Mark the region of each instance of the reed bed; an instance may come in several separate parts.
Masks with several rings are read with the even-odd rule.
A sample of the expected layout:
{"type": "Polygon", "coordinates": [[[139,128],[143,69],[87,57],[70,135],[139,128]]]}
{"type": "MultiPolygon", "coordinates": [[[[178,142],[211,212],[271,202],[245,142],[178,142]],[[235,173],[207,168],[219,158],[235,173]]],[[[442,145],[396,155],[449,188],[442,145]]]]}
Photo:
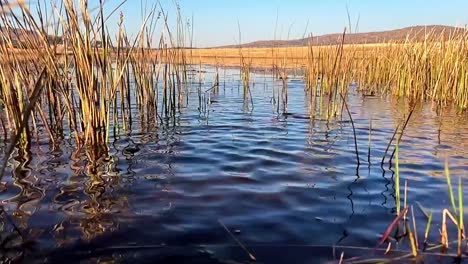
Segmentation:
{"type": "Polygon", "coordinates": [[[336,45],[320,46],[312,42],[305,47],[242,48],[242,54],[235,48],[193,49],[183,51],[195,62],[207,64],[213,64],[214,59],[223,58],[223,63],[228,66],[243,65],[238,61],[244,61],[248,59],[253,67],[271,67],[277,75],[284,68],[304,68],[308,95],[310,96],[311,108],[315,108],[322,117],[329,119],[341,115],[343,108],[339,94],[347,95],[350,85],[355,85],[362,94],[372,96],[389,94],[394,96],[407,97],[415,102],[430,101],[441,107],[454,105],[463,113],[468,107],[467,71],[468,61],[467,53],[468,41],[468,31],[462,27],[450,32],[435,33],[428,28],[423,42],[409,34],[405,41],[396,43],[360,44],[345,44],[346,34],[346,29],[340,38],[336,40],[336,45]]]}
{"type": "MultiPolygon", "coordinates": [[[[95,162],[107,154],[110,134],[130,133],[134,117],[130,106],[136,103],[141,124],[158,124],[174,119],[187,102],[187,65],[194,62],[198,51],[180,49],[187,46],[186,34],[189,30],[178,11],[176,35],[170,30],[167,13],[157,4],[148,10],[137,35],[131,39],[125,32],[124,15],[120,14],[118,33],[112,37],[107,28],[103,1],[93,12],[87,0],[66,0],[46,8],[39,7],[36,15],[22,2],[11,5],[0,2],[0,115],[0,125],[3,137],[11,139],[0,174],[1,179],[10,155],[15,147],[25,153],[33,137],[44,131],[53,145],[65,136],[72,139],[77,149],[85,148],[90,162],[95,162]],[[153,43],[154,39],[159,39],[158,45],[153,43]]],[[[354,85],[366,96],[389,94],[411,98],[411,104],[428,100],[440,106],[455,104],[461,112],[468,108],[467,72],[468,66],[467,50],[468,36],[465,30],[456,31],[448,38],[427,33],[425,42],[416,42],[409,38],[403,43],[386,43],[379,45],[344,45],[346,29],[334,46],[315,46],[311,42],[308,47],[296,48],[301,55],[296,57],[293,48],[276,53],[274,49],[269,49],[266,62],[282,81],[281,91],[273,92],[273,98],[277,105],[277,112],[287,114],[288,98],[288,67],[305,67],[306,91],[314,119],[317,113],[328,120],[341,116],[345,109],[353,127],[357,166],[360,162],[356,133],[351,113],[346,102],[350,86],[354,85]]],[[[406,199],[407,188],[405,184],[403,209],[400,200],[399,142],[411,113],[401,130],[395,147],[396,168],[395,191],[397,215],[379,242],[379,246],[388,240],[392,231],[403,222],[404,237],[408,238],[411,248],[411,256],[416,257],[426,250],[419,242],[413,208],[408,206],[406,199]],[[412,221],[406,218],[411,211],[412,221]]],[[[455,202],[448,165],[446,172],[452,210],[443,209],[440,246],[446,249],[449,245],[447,223],[450,219],[458,229],[457,257],[462,257],[465,234],[463,219],[463,194],[460,179],[458,185],[458,208],[455,202]]],[[[239,49],[235,59],[239,61],[244,100],[253,110],[254,104],[251,92],[250,74],[253,63],[249,50],[239,49]]],[[[217,93],[219,88],[219,59],[224,56],[214,55],[217,67],[213,88],[206,91],[217,93]]],[[[432,212],[427,221],[424,241],[425,247],[432,220],[432,212]]],[[[199,110],[202,111],[201,70],[200,66],[199,110]]],[[[369,159],[370,164],[371,134],[373,125],[369,125],[369,159]]],[[[397,134],[398,126],[389,144],[389,147],[397,134]]],[[[382,164],[388,151],[388,146],[382,164]]]]}
{"type": "Polygon", "coordinates": [[[409,39],[404,43],[397,45],[389,43],[382,47],[369,51],[369,59],[356,60],[356,66],[354,66],[355,81],[362,90],[384,94],[385,93],[412,98],[416,101],[430,100],[441,106],[446,106],[450,104],[456,105],[461,112],[468,108],[468,89],[466,88],[468,59],[466,55],[467,51],[468,37],[466,30],[461,29],[453,33],[449,38],[428,33],[424,42],[414,42],[409,39]]]}
{"type": "Polygon", "coordinates": [[[345,31],[336,46],[315,46],[311,42],[308,53],[305,78],[308,90],[311,94],[310,100],[313,106],[317,106],[320,114],[328,119],[341,113],[342,105],[337,94],[347,94],[350,86],[355,85],[364,96],[373,96],[390,94],[396,96],[409,98],[413,103],[428,101],[434,102],[437,106],[444,107],[448,105],[455,105],[461,113],[468,109],[468,90],[466,86],[467,76],[467,49],[468,37],[466,29],[460,29],[451,33],[447,39],[446,34],[436,35],[431,32],[427,32],[424,42],[413,41],[409,36],[404,43],[383,43],[379,45],[348,45],[344,47],[345,31]]]}
{"type": "MultiPolygon", "coordinates": [[[[458,182],[457,195],[455,195],[453,190],[448,162],[446,161],[445,168],[445,172],[448,190],[448,195],[452,209],[446,208],[439,213],[429,212],[417,200],[414,205],[409,205],[407,198],[408,183],[405,179],[404,192],[404,200],[403,209],[401,209],[400,181],[399,162],[399,142],[396,146],[395,183],[394,189],[395,191],[396,216],[381,237],[374,251],[386,243],[385,255],[392,251],[393,244],[401,244],[410,249],[410,253],[402,254],[395,258],[385,258],[378,261],[383,263],[407,260],[424,261],[425,257],[433,255],[440,257],[453,257],[459,261],[466,256],[466,236],[464,224],[464,218],[463,201],[464,197],[461,177],[458,178],[458,182]],[[439,231],[440,241],[429,241],[428,238],[432,226],[433,216],[441,218],[439,231]],[[414,207],[417,207],[426,220],[424,232],[424,240],[419,239],[422,234],[418,232],[414,207]],[[449,240],[448,226],[455,227],[457,236],[456,240],[449,240]],[[450,253],[450,246],[454,246],[456,253],[450,253]],[[440,253],[435,251],[440,249],[440,253]],[[457,196],[457,202],[455,196],[457,196]]],[[[353,259],[346,262],[353,263],[369,263],[375,260],[363,259],[353,259]]]]}
{"type": "Polygon", "coordinates": [[[104,2],[100,0],[100,5],[91,9],[87,0],[72,1],[68,0],[57,4],[53,0],[48,7],[38,6],[37,13],[33,13],[21,0],[14,4],[0,3],[0,62],[0,116],[4,136],[12,139],[11,145],[18,145],[13,140],[18,133],[20,142],[26,142],[43,127],[52,143],[57,139],[67,136],[72,137],[77,148],[86,147],[92,154],[91,160],[96,160],[107,151],[107,146],[112,127],[117,134],[121,130],[128,131],[132,123],[132,113],[129,106],[135,101],[145,124],[151,122],[157,124],[159,119],[175,117],[182,104],[187,80],[185,54],[176,47],[185,45],[186,26],[183,22],[179,10],[177,14],[177,34],[173,36],[168,24],[168,15],[158,3],[149,9],[136,36],[129,38],[124,29],[124,14],[120,14],[118,33],[114,36],[110,35],[106,25],[108,17],[118,10],[119,5],[109,14],[104,14],[104,2]],[[153,48],[153,40],[158,38],[160,42],[153,48]]]}

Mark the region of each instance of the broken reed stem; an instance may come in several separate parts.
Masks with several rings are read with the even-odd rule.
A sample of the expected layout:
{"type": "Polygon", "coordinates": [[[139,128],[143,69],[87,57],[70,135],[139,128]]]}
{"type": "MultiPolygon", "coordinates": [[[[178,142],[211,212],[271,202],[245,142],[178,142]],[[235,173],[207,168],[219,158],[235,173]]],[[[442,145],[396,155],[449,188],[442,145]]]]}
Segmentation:
{"type": "Polygon", "coordinates": [[[256,261],[255,255],[254,257],[249,251],[234,235],[221,220],[218,220],[218,221],[220,224],[226,231],[235,242],[244,250],[252,261],[256,261]]]}
{"type": "Polygon", "coordinates": [[[418,235],[417,231],[415,218],[414,213],[413,206],[411,206],[411,211],[413,227],[415,242],[415,248],[418,249],[419,247],[418,235]]]}
{"type": "Polygon", "coordinates": [[[448,241],[447,222],[447,216],[451,219],[454,224],[458,226],[456,218],[446,209],[444,209],[442,213],[442,217],[441,234],[441,243],[444,248],[448,248],[448,241]]]}

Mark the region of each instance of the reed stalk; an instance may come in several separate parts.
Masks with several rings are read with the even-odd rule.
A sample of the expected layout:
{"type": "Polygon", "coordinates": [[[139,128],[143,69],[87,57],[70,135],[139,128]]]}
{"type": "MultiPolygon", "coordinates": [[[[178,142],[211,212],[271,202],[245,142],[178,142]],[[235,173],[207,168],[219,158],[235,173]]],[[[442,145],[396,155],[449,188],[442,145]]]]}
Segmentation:
{"type": "Polygon", "coordinates": [[[26,142],[30,136],[29,131],[37,131],[37,126],[42,125],[52,143],[67,131],[72,137],[77,148],[85,147],[93,152],[93,161],[106,154],[111,129],[118,134],[121,127],[125,133],[132,127],[132,118],[131,103],[136,102],[143,125],[158,122],[158,109],[164,109],[164,116],[174,118],[183,104],[184,85],[187,81],[186,72],[186,55],[179,47],[185,46],[185,29],[179,10],[177,14],[177,35],[173,37],[167,19],[168,15],[159,4],[155,4],[144,17],[140,28],[135,37],[130,39],[125,32],[123,22],[125,16],[121,12],[118,27],[118,32],[115,37],[110,35],[107,29],[107,20],[125,1],[117,5],[109,14],[105,14],[104,1],[99,1],[98,7],[90,8],[87,0],[65,0],[58,6],[52,3],[47,8],[51,10],[50,15],[45,16],[46,7],[39,6],[35,14],[22,2],[18,2],[15,11],[9,4],[0,3],[0,89],[0,106],[5,109],[5,122],[1,122],[4,133],[13,135],[20,130],[21,134],[20,142],[26,142]],[[41,74],[42,65],[45,65],[46,76],[42,81],[43,88],[35,99],[37,103],[33,106],[31,118],[25,125],[27,129],[20,129],[27,114],[25,110],[33,92],[29,87],[41,74]],[[162,24],[158,48],[152,47],[158,23],[162,24]],[[159,101],[160,84],[162,78],[163,99],[159,101]]]}

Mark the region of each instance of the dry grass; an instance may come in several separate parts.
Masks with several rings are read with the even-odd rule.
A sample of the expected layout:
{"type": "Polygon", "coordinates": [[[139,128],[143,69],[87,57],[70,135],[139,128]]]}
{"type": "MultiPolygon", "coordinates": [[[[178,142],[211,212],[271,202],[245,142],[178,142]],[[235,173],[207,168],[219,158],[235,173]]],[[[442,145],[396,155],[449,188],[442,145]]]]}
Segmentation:
{"type": "Polygon", "coordinates": [[[342,115],[350,84],[355,83],[364,94],[389,94],[408,97],[414,102],[430,100],[441,106],[454,104],[462,111],[468,108],[467,69],[468,33],[458,34],[448,39],[429,33],[423,43],[409,39],[403,43],[389,43],[362,45],[345,45],[346,30],[336,45],[280,48],[267,48],[179,49],[174,47],[188,46],[183,32],[187,32],[178,13],[177,35],[173,36],[168,25],[167,14],[156,5],[150,9],[137,35],[132,40],[126,35],[123,24],[125,15],[121,14],[118,33],[113,37],[108,33],[103,5],[93,17],[85,0],[74,1],[66,0],[59,6],[49,6],[54,12],[46,17],[41,9],[35,15],[20,1],[14,13],[10,6],[1,6],[0,19],[0,87],[1,127],[5,134],[23,133],[24,140],[40,126],[44,127],[51,141],[62,136],[66,130],[79,146],[91,147],[105,153],[111,128],[117,133],[122,129],[126,131],[133,121],[129,103],[136,100],[142,123],[157,123],[158,119],[174,117],[183,104],[187,78],[187,65],[211,64],[217,66],[240,66],[244,89],[244,99],[254,103],[250,95],[249,79],[250,69],[256,67],[270,67],[276,76],[280,77],[283,83],[281,91],[273,92],[273,97],[278,99],[278,113],[281,100],[282,112],[287,112],[288,99],[287,68],[303,68],[305,72],[306,92],[309,99],[312,118],[316,112],[327,119],[342,115]],[[41,83],[40,98],[31,98],[33,83],[41,83]],[[25,120],[28,108],[32,109],[31,120],[25,120]],[[156,32],[156,25],[162,25],[162,32],[156,32]],[[25,130],[20,129],[25,121],[28,125],[25,130]],[[156,39],[160,40],[158,45],[152,46],[156,39]],[[135,93],[130,92],[134,82],[135,93]]]}
{"type": "MultiPolygon", "coordinates": [[[[309,47],[305,46],[306,47],[288,47],[266,48],[242,48],[242,56],[250,61],[252,67],[272,67],[272,65],[286,64],[286,68],[297,68],[306,67],[309,53],[309,47]]],[[[190,63],[193,64],[219,65],[226,66],[240,66],[241,56],[239,49],[235,48],[202,48],[200,49],[187,49],[184,51],[190,63]]],[[[383,47],[387,44],[364,44],[360,47],[371,49],[378,47],[383,47]]],[[[352,45],[344,45],[344,49],[347,50],[355,49],[356,46],[352,45]]],[[[314,47],[315,50],[319,50],[321,47],[314,47]]]]}
{"type": "Polygon", "coordinates": [[[466,30],[461,29],[452,35],[427,33],[424,41],[408,39],[402,43],[358,44],[354,45],[344,45],[345,36],[334,45],[328,46],[289,47],[273,48],[244,48],[240,49],[232,48],[196,49],[184,50],[190,64],[206,64],[230,66],[241,66],[247,60],[251,67],[271,68],[277,75],[281,75],[281,70],[288,68],[305,68],[306,82],[310,92],[313,105],[329,118],[340,114],[343,108],[339,101],[339,93],[346,94],[350,84],[355,83],[364,94],[389,94],[408,97],[415,102],[432,101],[442,107],[450,104],[457,106],[460,112],[468,109],[468,90],[467,86],[468,70],[468,34],[466,30]],[[330,107],[323,107],[324,98],[330,107]],[[320,103],[315,103],[315,97],[319,97],[320,103]]]}
{"type": "MultiPolygon", "coordinates": [[[[77,148],[85,147],[90,150],[90,161],[96,160],[107,152],[108,139],[112,126],[115,132],[122,128],[125,132],[132,124],[132,115],[129,102],[136,101],[144,122],[154,121],[159,117],[174,117],[182,102],[183,84],[186,78],[185,71],[184,54],[179,50],[170,47],[185,45],[180,37],[175,38],[168,27],[167,14],[156,3],[149,11],[143,22],[137,35],[130,39],[125,32],[123,24],[124,16],[120,15],[119,30],[116,36],[111,36],[107,30],[106,17],[102,3],[93,16],[86,0],[67,0],[56,6],[52,1],[49,8],[53,11],[46,19],[44,9],[39,8],[34,16],[24,2],[19,2],[14,10],[8,5],[0,4],[0,98],[0,115],[2,129],[11,139],[20,138],[22,142],[28,142],[33,134],[37,135],[39,126],[44,127],[52,143],[67,133],[73,138],[77,148]],[[155,47],[151,46],[155,37],[160,38],[159,46],[155,47]],[[162,31],[156,33],[155,28],[158,23],[163,27],[162,31]],[[135,93],[129,91],[131,83],[135,83],[135,93]],[[161,89],[163,96],[159,101],[157,95],[161,89]]],[[[184,32],[181,24],[177,30],[184,32]]],[[[11,146],[17,145],[18,142],[12,141],[11,146]]]]}

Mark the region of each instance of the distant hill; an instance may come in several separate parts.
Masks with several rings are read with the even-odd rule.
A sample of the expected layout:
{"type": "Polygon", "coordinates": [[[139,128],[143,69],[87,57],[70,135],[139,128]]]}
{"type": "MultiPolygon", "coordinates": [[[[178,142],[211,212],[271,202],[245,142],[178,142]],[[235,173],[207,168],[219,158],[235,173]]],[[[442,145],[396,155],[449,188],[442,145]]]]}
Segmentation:
{"type": "MultiPolygon", "coordinates": [[[[39,37],[39,36],[36,32],[28,30],[20,30],[15,28],[1,27],[0,28],[0,32],[5,35],[10,35],[9,38],[12,42],[14,47],[19,47],[21,43],[22,42],[26,41],[28,39],[34,39],[39,37]]],[[[63,41],[62,40],[60,36],[56,37],[57,36],[48,35],[47,38],[49,43],[55,43],[59,44],[63,41]]],[[[0,42],[4,40],[0,39],[0,42]]]]}
{"type": "MultiPolygon", "coordinates": [[[[400,29],[376,32],[346,34],[344,44],[364,44],[390,42],[403,42],[408,38],[419,41],[424,41],[426,33],[431,33],[435,36],[441,36],[442,33],[447,38],[452,34],[460,34],[468,30],[463,28],[439,25],[431,25],[427,26],[413,26],[400,29]]],[[[338,33],[334,34],[329,34],[318,36],[314,36],[310,38],[306,38],[291,40],[265,40],[242,44],[241,47],[246,48],[260,48],[279,47],[306,46],[310,42],[316,45],[331,45],[339,43],[341,40],[342,33],[338,33]]],[[[239,45],[229,45],[227,46],[217,47],[219,48],[239,48],[239,45]]]]}
{"type": "MultiPolygon", "coordinates": [[[[21,43],[23,43],[27,41],[25,40],[32,39],[38,39],[39,35],[35,32],[30,30],[22,30],[15,28],[4,27],[0,27],[0,30],[1,34],[5,35],[5,36],[9,34],[9,39],[12,41],[13,47],[21,47],[21,43]]],[[[63,41],[62,36],[59,36],[47,35],[47,40],[49,44],[63,44],[63,41]]],[[[98,47],[102,45],[101,41],[96,41],[94,42],[98,47]]],[[[0,38],[0,44],[3,40],[3,38],[0,38]]]]}

